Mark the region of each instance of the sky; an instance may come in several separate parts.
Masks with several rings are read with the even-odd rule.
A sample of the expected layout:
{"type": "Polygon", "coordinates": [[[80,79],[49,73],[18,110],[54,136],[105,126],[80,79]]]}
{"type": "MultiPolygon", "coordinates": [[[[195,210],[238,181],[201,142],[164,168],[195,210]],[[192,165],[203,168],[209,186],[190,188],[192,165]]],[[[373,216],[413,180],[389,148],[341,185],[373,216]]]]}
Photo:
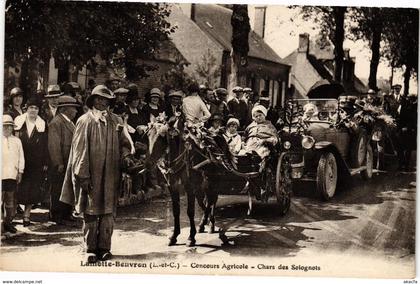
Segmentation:
{"type": "MultiPolygon", "coordinates": [[[[319,30],[316,25],[311,22],[303,21],[299,16],[298,10],[290,9],[286,6],[278,5],[267,5],[266,20],[265,41],[274,49],[282,59],[298,48],[299,34],[306,32],[313,38],[318,35],[319,30]]],[[[355,74],[360,78],[368,79],[369,75],[371,52],[368,43],[360,40],[356,42],[347,39],[344,43],[344,48],[350,48],[350,56],[356,57],[355,74]]],[[[378,67],[378,73],[377,78],[389,79],[391,75],[391,68],[386,61],[381,61],[378,67]]],[[[249,5],[249,12],[251,28],[254,24],[255,12],[255,5],[249,5]]],[[[394,84],[398,83],[402,84],[403,80],[401,70],[394,72],[394,84]]],[[[410,92],[417,92],[417,82],[412,81],[410,84],[410,92]]]]}

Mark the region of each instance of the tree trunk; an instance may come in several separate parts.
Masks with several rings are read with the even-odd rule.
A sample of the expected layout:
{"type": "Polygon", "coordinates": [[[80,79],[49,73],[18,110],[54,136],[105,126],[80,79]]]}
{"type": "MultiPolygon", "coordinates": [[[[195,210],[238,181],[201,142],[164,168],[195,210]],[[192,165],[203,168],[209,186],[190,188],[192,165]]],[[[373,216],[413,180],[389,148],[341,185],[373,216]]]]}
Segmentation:
{"type": "Polygon", "coordinates": [[[230,77],[229,82],[229,91],[231,91],[234,87],[239,85],[239,69],[240,59],[240,55],[236,53],[232,50],[231,55],[231,71],[229,77],[230,77]]]}
{"type": "Polygon", "coordinates": [[[404,90],[403,94],[406,95],[410,94],[409,93],[409,84],[411,76],[411,72],[412,68],[410,65],[406,65],[406,68],[404,74],[404,90]]]}
{"type": "Polygon", "coordinates": [[[382,23],[381,25],[379,21],[378,22],[373,28],[372,40],[371,47],[372,56],[370,64],[370,68],[369,79],[368,84],[370,89],[372,89],[376,91],[378,91],[377,82],[377,73],[380,57],[380,46],[382,31],[382,23]]]}
{"type": "Polygon", "coordinates": [[[335,63],[334,80],[338,82],[342,81],[343,62],[344,54],[343,46],[344,38],[344,18],[346,11],[347,7],[333,7],[335,24],[334,41],[335,50],[334,48],[335,58],[335,63]]]}
{"type": "Polygon", "coordinates": [[[394,75],[394,65],[392,61],[391,66],[391,72],[390,83],[390,87],[392,90],[394,75]]]}

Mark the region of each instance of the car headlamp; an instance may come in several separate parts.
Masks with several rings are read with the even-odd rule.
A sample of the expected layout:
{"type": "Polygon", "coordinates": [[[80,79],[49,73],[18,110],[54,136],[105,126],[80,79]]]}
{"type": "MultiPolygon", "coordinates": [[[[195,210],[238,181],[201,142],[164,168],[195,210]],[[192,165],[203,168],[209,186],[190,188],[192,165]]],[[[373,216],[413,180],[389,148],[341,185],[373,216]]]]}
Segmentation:
{"type": "Polygon", "coordinates": [[[289,149],[291,148],[291,143],[289,141],[285,141],[283,144],[284,149],[288,150],[289,149]]]}
{"type": "Polygon", "coordinates": [[[313,137],[309,136],[303,136],[303,138],[301,144],[304,149],[310,149],[314,146],[315,142],[315,139],[313,137]]]}

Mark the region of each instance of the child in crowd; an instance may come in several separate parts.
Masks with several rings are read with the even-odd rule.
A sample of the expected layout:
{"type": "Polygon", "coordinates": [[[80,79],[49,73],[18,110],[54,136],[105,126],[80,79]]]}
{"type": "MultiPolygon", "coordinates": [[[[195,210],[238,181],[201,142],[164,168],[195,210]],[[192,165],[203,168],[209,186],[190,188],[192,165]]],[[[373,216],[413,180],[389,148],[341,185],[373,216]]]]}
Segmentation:
{"type": "Polygon", "coordinates": [[[2,216],[3,225],[2,232],[17,233],[16,229],[12,224],[16,209],[16,197],[17,185],[21,182],[24,169],[24,154],[22,144],[19,138],[13,136],[13,132],[15,125],[13,119],[10,115],[3,115],[3,141],[2,162],[3,166],[2,175],[2,206],[4,210],[4,216],[2,216]]]}
{"type": "Polygon", "coordinates": [[[239,120],[235,118],[229,118],[226,125],[226,131],[223,135],[229,146],[229,149],[232,154],[238,154],[241,149],[242,146],[242,142],[241,137],[237,132],[237,130],[240,125],[239,120]]]}
{"type": "Polygon", "coordinates": [[[209,128],[209,132],[215,135],[219,134],[218,133],[221,129],[223,121],[223,119],[221,115],[216,113],[210,119],[211,127],[209,128]]]}
{"type": "Polygon", "coordinates": [[[279,141],[279,139],[276,128],[274,127],[270,121],[266,120],[267,110],[264,106],[260,105],[256,105],[252,110],[252,116],[253,122],[246,128],[245,133],[245,142],[244,149],[240,152],[244,153],[242,154],[256,152],[262,160],[269,155],[270,151],[266,144],[276,145],[279,141]]]}

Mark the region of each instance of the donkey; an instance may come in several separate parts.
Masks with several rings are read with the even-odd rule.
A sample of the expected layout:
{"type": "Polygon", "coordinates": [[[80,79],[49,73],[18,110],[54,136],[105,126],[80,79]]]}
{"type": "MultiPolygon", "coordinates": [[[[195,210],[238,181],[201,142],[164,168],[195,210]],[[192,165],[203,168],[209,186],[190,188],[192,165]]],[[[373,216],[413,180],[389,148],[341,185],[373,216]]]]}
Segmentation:
{"type": "MultiPolygon", "coordinates": [[[[214,233],[215,229],[215,224],[214,211],[218,196],[217,189],[214,185],[217,180],[212,180],[214,176],[208,176],[209,182],[209,186],[204,189],[201,186],[207,177],[203,174],[217,170],[203,151],[199,149],[199,141],[193,139],[184,132],[184,121],[182,116],[177,116],[169,119],[167,123],[155,123],[149,129],[148,134],[150,146],[151,159],[157,162],[158,167],[164,175],[168,185],[172,202],[172,206],[174,221],[174,227],[173,232],[169,240],[169,246],[175,245],[180,232],[180,189],[176,185],[180,181],[184,184],[184,188],[187,196],[187,213],[190,223],[190,232],[186,246],[194,246],[196,242],[195,236],[197,232],[194,219],[195,215],[195,199],[197,199],[199,205],[204,210],[204,214],[199,225],[199,232],[204,232],[204,227],[208,222],[209,215],[211,224],[210,233],[214,233]]],[[[219,238],[226,244],[228,240],[225,234],[226,229],[220,228],[219,233],[219,238]]]]}

